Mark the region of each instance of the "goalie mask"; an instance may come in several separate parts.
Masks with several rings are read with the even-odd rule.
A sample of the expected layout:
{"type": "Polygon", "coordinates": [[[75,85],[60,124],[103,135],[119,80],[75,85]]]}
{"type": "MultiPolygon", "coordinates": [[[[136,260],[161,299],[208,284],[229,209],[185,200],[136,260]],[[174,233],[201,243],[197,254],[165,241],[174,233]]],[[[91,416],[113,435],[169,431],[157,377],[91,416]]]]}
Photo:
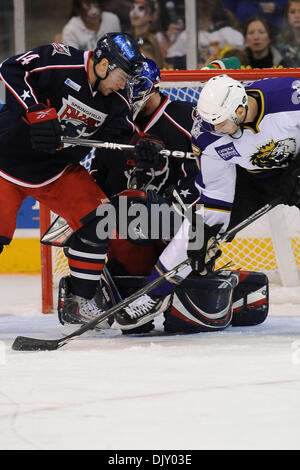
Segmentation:
{"type": "Polygon", "coordinates": [[[205,85],[202,90],[197,105],[197,118],[201,120],[201,128],[209,132],[215,133],[215,129],[214,126],[228,119],[232,121],[235,125],[240,126],[235,112],[240,105],[247,111],[248,107],[248,98],[244,86],[238,81],[226,75],[220,75],[211,78],[205,85]]]}
{"type": "Polygon", "coordinates": [[[133,119],[135,119],[137,115],[146,102],[158,89],[161,78],[159,67],[157,65],[152,59],[145,58],[143,63],[143,67],[141,72],[138,77],[134,77],[128,82],[129,90],[130,101],[133,107],[133,119]]]}

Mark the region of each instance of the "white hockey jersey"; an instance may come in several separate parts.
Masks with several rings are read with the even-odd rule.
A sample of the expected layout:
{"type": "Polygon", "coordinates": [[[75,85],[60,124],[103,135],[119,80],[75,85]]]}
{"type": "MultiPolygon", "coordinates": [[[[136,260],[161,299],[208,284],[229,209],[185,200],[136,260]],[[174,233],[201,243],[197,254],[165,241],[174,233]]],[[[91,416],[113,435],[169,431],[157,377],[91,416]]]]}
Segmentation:
{"type": "Polygon", "coordinates": [[[192,142],[193,150],[199,161],[200,170],[196,179],[201,191],[201,201],[204,205],[204,213],[205,223],[212,225],[223,222],[222,232],[226,230],[229,222],[232,205],[235,195],[236,165],[243,167],[255,176],[262,178],[270,175],[270,171],[277,171],[286,167],[299,151],[300,147],[300,80],[294,77],[284,77],[280,78],[270,78],[252,82],[245,85],[248,94],[256,97],[259,107],[255,122],[245,124],[242,136],[238,138],[223,134],[214,134],[204,131],[200,121],[195,120],[192,132],[192,142]]]}

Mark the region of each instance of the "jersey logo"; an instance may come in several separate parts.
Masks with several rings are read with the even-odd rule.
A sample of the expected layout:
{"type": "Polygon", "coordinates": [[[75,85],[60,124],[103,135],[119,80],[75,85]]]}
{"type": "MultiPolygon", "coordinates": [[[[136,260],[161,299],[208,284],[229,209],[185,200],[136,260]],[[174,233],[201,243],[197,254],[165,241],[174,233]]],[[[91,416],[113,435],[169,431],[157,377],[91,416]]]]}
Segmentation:
{"type": "Polygon", "coordinates": [[[126,41],[125,41],[121,35],[118,35],[112,39],[117,44],[128,59],[132,59],[135,55],[134,53],[126,41]]]}
{"type": "Polygon", "coordinates": [[[69,95],[67,99],[63,98],[63,104],[61,108],[58,112],[62,127],[65,135],[72,137],[86,137],[90,136],[96,132],[100,126],[102,126],[107,117],[107,114],[94,109],[88,106],[80,101],[69,95]]]}
{"type": "Polygon", "coordinates": [[[216,151],[221,158],[226,161],[231,159],[235,157],[242,157],[236,149],[233,143],[229,143],[229,144],[222,145],[218,147],[215,148],[216,151]]]}
{"type": "Polygon", "coordinates": [[[249,157],[252,164],[261,168],[270,168],[287,166],[290,160],[295,156],[296,150],[296,142],[294,138],[286,138],[288,139],[283,139],[276,142],[272,140],[265,145],[261,146],[256,153],[249,157]]]}
{"type": "Polygon", "coordinates": [[[79,90],[80,92],[81,87],[80,85],[76,83],[72,80],[69,78],[67,78],[64,83],[68,86],[72,88],[73,89],[78,92],[79,90]]]}
{"type": "Polygon", "coordinates": [[[37,111],[35,115],[36,120],[45,120],[45,119],[49,114],[50,116],[49,120],[51,117],[52,112],[53,114],[53,108],[52,108],[45,110],[41,111],[37,111]]]}
{"type": "Polygon", "coordinates": [[[53,49],[52,56],[56,54],[56,53],[65,55],[70,56],[71,56],[71,54],[69,50],[69,46],[65,45],[66,44],[56,43],[52,43],[53,49]]]}

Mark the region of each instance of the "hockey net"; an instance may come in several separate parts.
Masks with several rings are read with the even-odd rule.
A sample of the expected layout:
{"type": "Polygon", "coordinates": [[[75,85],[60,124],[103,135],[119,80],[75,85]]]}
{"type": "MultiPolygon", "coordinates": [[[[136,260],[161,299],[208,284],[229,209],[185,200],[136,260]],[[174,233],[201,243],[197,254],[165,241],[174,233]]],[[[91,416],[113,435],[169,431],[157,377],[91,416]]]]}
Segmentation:
{"type": "MultiPolygon", "coordinates": [[[[296,286],[300,284],[298,274],[300,267],[300,222],[299,211],[296,207],[278,206],[260,219],[239,233],[231,243],[227,243],[222,246],[222,256],[218,261],[217,268],[232,261],[234,269],[242,269],[266,272],[271,282],[287,286],[296,286]]],[[[225,72],[216,70],[207,71],[168,71],[162,72],[161,90],[171,98],[194,102],[196,104],[203,85],[210,77],[225,72]]],[[[69,272],[67,261],[62,249],[42,245],[42,309],[45,314],[53,311],[53,305],[54,293],[60,278],[69,272]]],[[[255,70],[226,70],[227,74],[240,81],[247,82],[264,78],[283,75],[300,77],[300,69],[257,69],[255,70]]],[[[44,207],[40,208],[40,219],[41,233],[45,232],[54,216],[44,207]]],[[[93,149],[81,163],[89,170],[93,156],[93,149]]]]}

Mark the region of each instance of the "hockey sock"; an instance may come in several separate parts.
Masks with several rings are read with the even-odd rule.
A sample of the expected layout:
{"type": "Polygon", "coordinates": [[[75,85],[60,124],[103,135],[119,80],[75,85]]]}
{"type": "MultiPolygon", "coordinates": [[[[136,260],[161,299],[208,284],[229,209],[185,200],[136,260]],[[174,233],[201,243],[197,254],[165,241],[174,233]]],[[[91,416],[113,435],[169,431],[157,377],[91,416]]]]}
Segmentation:
{"type": "Polygon", "coordinates": [[[109,239],[100,240],[96,234],[96,227],[98,220],[94,219],[73,234],[67,254],[69,263],[71,279],[71,287],[73,294],[89,299],[93,298],[102,273],[106,257],[108,247],[109,239]]]}
{"type": "MultiPolygon", "coordinates": [[[[167,281],[167,280],[163,282],[157,287],[150,291],[151,294],[159,296],[165,296],[169,294],[174,291],[176,287],[181,283],[175,280],[177,279],[172,279],[172,281],[167,281]]],[[[160,260],[159,260],[153,269],[147,280],[147,284],[151,282],[155,279],[159,277],[163,274],[169,271],[168,270],[168,269],[164,267],[160,260]]]]}

